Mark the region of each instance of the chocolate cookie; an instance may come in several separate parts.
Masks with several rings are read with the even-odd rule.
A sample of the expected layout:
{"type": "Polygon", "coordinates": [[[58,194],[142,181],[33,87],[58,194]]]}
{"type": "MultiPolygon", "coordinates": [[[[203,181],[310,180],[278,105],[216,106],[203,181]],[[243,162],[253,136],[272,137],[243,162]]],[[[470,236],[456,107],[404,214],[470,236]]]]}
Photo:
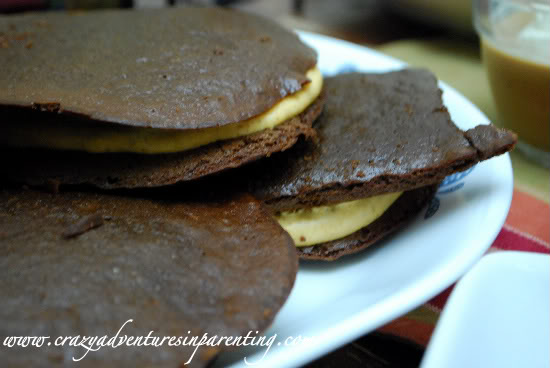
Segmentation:
{"type": "Polygon", "coordinates": [[[262,168],[260,176],[251,181],[251,189],[256,196],[266,202],[272,209],[280,211],[330,204],[362,198],[384,193],[410,190],[440,182],[451,173],[465,170],[478,162],[511,150],[518,138],[512,132],[489,125],[481,125],[464,132],[455,126],[442,102],[436,79],[430,72],[423,70],[403,70],[384,74],[369,74],[353,73],[340,75],[326,79],[325,84],[327,99],[323,113],[314,126],[318,133],[318,144],[306,142],[284,153],[259,163],[251,171],[262,168]]]}
{"type": "MultiPolygon", "coordinates": [[[[292,241],[258,201],[247,195],[235,195],[230,198],[203,198],[199,201],[156,198],[148,199],[100,194],[64,192],[56,195],[28,190],[0,190],[0,293],[3,297],[0,312],[0,337],[3,342],[11,336],[50,336],[41,347],[1,347],[0,362],[11,367],[46,366],[80,366],[84,367],[131,366],[180,367],[191,358],[196,346],[183,346],[183,340],[168,340],[171,336],[187,338],[207,336],[255,336],[269,325],[291,291],[297,270],[297,257],[292,241]],[[145,337],[152,331],[149,345],[128,345],[128,339],[118,347],[106,346],[90,352],[67,341],[62,347],[55,344],[57,337],[107,336],[105,343],[123,327],[118,337],[145,337]],[[150,345],[162,341],[161,347],[150,345]],[[71,361],[83,357],[79,363],[71,361]]],[[[191,360],[191,367],[203,367],[222,350],[235,348],[239,345],[227,346],[223,340],[220,346],[200,347],[191,360]]],[[[96,348],[88,339],[86,345],[96,348]]]]}
{"type": "Polygon", "coordinates": [[[406,192],[378,220],[365,228],[345,238],[327,243],[299,249],[301,258],[332,259],[360,250],[397,228],[421,209],[434,193],[433,187],[451,173],[465,170],[480,161],[511,150],[518,139],[512,132],[489,125],[481,125],[464,132],[456,127],[442,101],[435,76],[424,70],[403,70],[384,74],[369,74],[353,73],[327,78],[325,84],[327,99],[323,113],[314,126],[318,133],[318,143],[302,142],[288,151],[252,165],[241,175],[248,178],[250,191],[269,206],[274,213],[334,204],[395,192],[406,192]]]}
{"type": "Polygon", "coordinates": [[[203,7],[185,7],[144,11],[112,10],[85,12],[52,12],[0,17],[0,36],[4,47],[0,55],[0,106],[12,106],[86,117],[94,120],[132,126],[172,129],[195,129],[226,125],[242,121],[265,112],[286,96],[298,91],[308,82],[305,73],[316,65],[316,53],[300,41],[295,34],[267,19],[237,11],[203,7]]]}
{"type": "MultiPolygon", "coordinates": [[[[302,90],[309,81],[306,73],[316,66],[316,53],[300,41],[297,35],[262,17],[224,9],[183,7],[172,9],[141,11],[112,10],[85,12],[31,14],[0,17],[0,41],[6,46],[0,54],[0,85],[0,112],[9,134],[0,137],[3,147],[48,147],[43,150],[17,150],[5,152],[8,178],[16,182],[39,184],[52,180],[70,184],[88,183],[103,188],[126,188],[160,186],[193,179],[238,166],[289,148],[302,136],[312,137],[311,123],[322,110],[323,99],[319,97],[301,113],[270,129],[261,130],[231,139],[213,138],[200,146],[175,153],[144,154],[138,153],[87,153],[79,146],[67,148],[83,151],[63,151],[51,146],[52,137],[45,145],[43,135],[28,145],[16,139],[20,131],[41,131],[33,128],[37,125],[51,133],[53,124],[71,127],[79,139],[89,139],[82,127],[101,129],[108,141],[110,129],[117,129],[131,143],[133,138],[151,129],[168,134],[163,139],[170,139],[170,132],[192,131],[241,123],[267,111],[286,97],[302,90]]],[[[136,152],[126,146],[120,148],[115,145],[114,152],[136,152]]],[[[78,139],[64,138],[72,143],[78,139]]]]}

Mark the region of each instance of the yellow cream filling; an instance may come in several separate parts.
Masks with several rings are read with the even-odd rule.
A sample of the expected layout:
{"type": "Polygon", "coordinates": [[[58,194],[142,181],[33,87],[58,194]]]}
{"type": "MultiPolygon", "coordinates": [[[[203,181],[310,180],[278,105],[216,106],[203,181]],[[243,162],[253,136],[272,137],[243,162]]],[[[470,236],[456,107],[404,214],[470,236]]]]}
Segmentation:
{"type": "Polygon", "coordinates": [[[403,192],[396,192],[340,203],[333,205],[315,207],[307,209],[301,209],[296,211],[282,212],[275,216],[280,225],[288,232],[294,241],[297,247],[314,245],[342,238],[347,236],[367,226],[381,216],[398,198],[403,192]]]}
{"type": "Polygon", "coordinates": [[[105,127],[94,125],[79,126],[31,124],[27,126],[15,124],[9,124],[4,139],[0,139],[4,143],[12,146],[78,150],[97,153],[104,152],[124,152],[147,153],[151,154],[177,152],[188,150],[218,141],[247,135],[267,129],[271,129],[304,111],[319,95],[322,89],[323,81],[322,76],[318,68],[314,67],[305,74],[311,82],[303,86],[301,90],[284,98],[266,112],[244,121],[219,127],[189,130],[115,127],[111,126],[105,127]]]}

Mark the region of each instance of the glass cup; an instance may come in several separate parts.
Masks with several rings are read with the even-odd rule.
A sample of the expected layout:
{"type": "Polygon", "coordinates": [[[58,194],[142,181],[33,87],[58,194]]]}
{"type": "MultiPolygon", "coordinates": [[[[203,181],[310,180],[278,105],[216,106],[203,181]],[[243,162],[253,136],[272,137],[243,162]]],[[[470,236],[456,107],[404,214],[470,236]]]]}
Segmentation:
{"type": "Polygon", "coordinates": [[[550,0],[473,0],[473,17],[476,30],[480,37],[482,59],[486,69],[500,124],[518,133],[518,149],[533,160],[546,167],[550,167],[550,0]]]}

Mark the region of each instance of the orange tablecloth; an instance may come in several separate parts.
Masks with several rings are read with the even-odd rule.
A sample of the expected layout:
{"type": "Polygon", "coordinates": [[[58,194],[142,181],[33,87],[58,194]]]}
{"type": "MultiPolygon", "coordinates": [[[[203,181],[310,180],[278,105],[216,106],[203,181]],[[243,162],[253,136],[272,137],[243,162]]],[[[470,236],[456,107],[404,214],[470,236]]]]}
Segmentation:
{"type": "MultiPolygon", "coordinates": [[[[536,198],[525,192],[515,189],[509,214],[501,231],[488,251],[489,252],[514,250],[544,253],[550,253],[550,206],[545,202],[536,198]]],[[[427,345],[439,316],[453,287],[453,285],[422,306],[404,316],[393,321],[378,330],[382,332],[388,333],[411,340],[423,346],[427,345]]]]}

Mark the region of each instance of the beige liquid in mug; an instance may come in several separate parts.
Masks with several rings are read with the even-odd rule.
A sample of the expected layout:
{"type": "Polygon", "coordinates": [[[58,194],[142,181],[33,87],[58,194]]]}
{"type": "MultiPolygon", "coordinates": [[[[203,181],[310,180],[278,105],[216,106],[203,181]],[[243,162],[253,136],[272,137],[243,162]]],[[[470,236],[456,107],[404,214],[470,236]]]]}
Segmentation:
{"type": "Polygon", "coordinates": [[[518,13],[504,17],[494,24],[494,40],[482,38],[481,48],[483,60],[485,64],[501,125],[514,131],[518,134],[520,141],[542,151],[550,152],[550,32],[544,29],[550,24],[547,14],[534,14],[518,13]]]}

